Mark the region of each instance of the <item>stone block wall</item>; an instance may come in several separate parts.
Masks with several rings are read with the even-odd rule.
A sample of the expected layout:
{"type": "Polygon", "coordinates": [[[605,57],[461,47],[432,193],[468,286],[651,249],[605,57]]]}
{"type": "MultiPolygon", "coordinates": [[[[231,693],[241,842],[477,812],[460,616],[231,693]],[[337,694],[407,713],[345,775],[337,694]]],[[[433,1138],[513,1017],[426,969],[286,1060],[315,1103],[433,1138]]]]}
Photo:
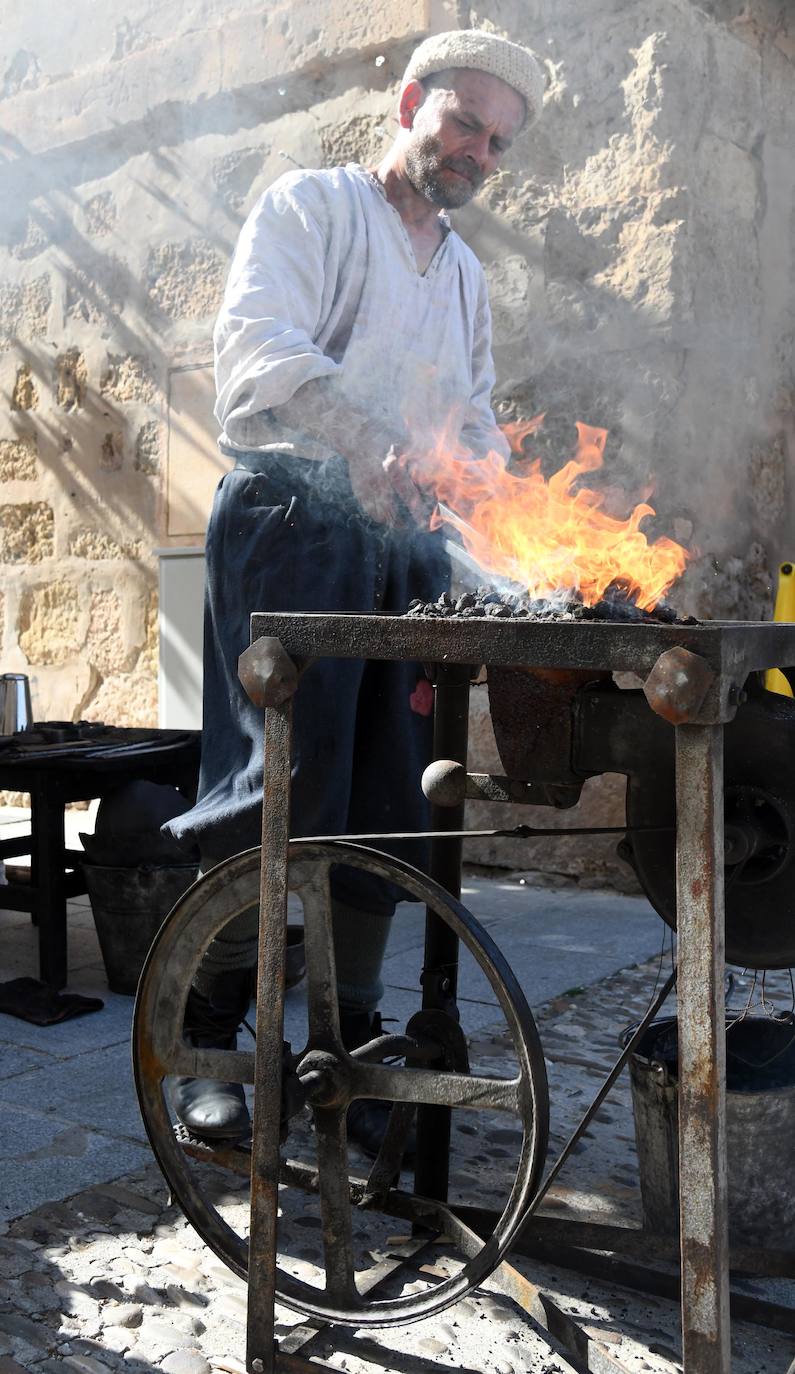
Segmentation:
{"type": "MultiPolygon", "coordinates": [[[[0,666],[30,672],[38,715],[152,724],[156,719],[156,569],[152,549],[166,543],[165,478],[168,368],[205,359],[229,257],[244,216],[264,188],[289,167],[376,160],[390,136],[398,78],[415,41],[429,32],[472,24],[496,29],[537,49],[549,79],[544,119],[519,139],[499,174],[456,222],[486,266],[493,301],[498,411],[508,419],[546,411],[545,460],[552,468],[569,455],[574,419],[608,427],[609,478],[635,492],[653,485],[658,527],[699,551],[675,596],[684,610],[734,618],[769,615],[775,563],[793,553],[795,418],[795,23],[786,0],[407,0],[268,0],[256,7],[242,0],[113,0],[104,6],[43,0],[6,18],[0,85],[0,666]]],[[[590,814],[609,821],[620,813],[620,787],[608,781],[591,791],[590,814]]],[[[495,761],[485,712],[475,708],[478,766],[495,761]]],[[[608,848],[598,846],[585,865],[594,878],[615,872],[608,848]]],[[[509,845],[505,861],[518,867],[547,860],[509,845]]],[[[474,847],[473,857],[494,862],[493,846],[474,847]]]]}

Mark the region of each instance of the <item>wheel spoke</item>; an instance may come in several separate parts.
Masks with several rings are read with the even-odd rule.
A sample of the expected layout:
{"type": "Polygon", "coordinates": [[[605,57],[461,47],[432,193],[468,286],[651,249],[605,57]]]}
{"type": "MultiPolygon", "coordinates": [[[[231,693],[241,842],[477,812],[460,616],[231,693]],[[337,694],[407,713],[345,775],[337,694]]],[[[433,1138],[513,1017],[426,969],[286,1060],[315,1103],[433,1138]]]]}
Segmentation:
{"type": "Polygon", "coordinates": [[[326,1292],[334,1302],[348,1302],[359,1297],[355,1285],[346,1130],[344,1110],[322,1109],[315,1112],[318,1171],[326,1273],[326,1292]]]}
{"type": "Polygon", "coordinates": [[[330,877],[330,863],[314,864],[307,878],[297,888],[303,904],[307,975],[309,1043],[328,1042],[340,1043],[339,1019],[331,912],[330,877]]]}
{"type": "Polygon", "coordinates": [[[509,1080],[439,1071],[357,1063],[351,1072],[350,1085],[354,1097],[384,1098],[391,1101],[510,1112],[521,1114],[523,1079],[519,1078],[509,1080]]]}

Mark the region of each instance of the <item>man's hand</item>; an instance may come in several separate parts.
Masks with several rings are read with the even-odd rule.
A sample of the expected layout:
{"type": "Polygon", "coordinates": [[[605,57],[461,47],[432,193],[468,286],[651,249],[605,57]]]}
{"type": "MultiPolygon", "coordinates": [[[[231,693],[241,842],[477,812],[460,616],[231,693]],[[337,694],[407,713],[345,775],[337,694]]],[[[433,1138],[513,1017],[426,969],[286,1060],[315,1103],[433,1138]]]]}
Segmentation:
{"type": "Polygon", "coordinates": [[[350,460],[349,467],[352,488],[361,507],[374,521],[396,528],[405,528],[414,525],[421,529],[427,529],[436,503],[434,498],[425,493],[412,476],[408,461],[392,447],[384,460],[350,460]]]}
{"type": "Polygon", "coordinates": [[[402,507],[409,515],[418,528],[425,530],[429,528],[432,513],[436,505],[436,497],[422,488],[413,475],[411,465],[405,455],[399,455],[392,447],[383,463],[383,468],[402,507]]]}

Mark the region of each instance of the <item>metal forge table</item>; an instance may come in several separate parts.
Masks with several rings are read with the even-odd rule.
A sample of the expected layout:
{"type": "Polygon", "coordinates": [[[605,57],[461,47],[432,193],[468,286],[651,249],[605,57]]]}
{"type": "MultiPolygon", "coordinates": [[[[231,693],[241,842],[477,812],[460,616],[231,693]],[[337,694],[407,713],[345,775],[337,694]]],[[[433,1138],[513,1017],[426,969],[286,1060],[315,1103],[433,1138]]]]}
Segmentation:
{"type": "MultiPolygon", "coordinates": [[[[283,982],[287,887],[291,698],[302,661],[322,656],[417,660],[432,666],[436,685],[434,756],[466,764],[469,685],[474,665],[635,673],[643,679],[648,706],[675,729],[676,783],[676,887],[679,945],[678,960],[681,1302],[685,1374],[726,1374],[729,1369],[729,1258],[725,1142],[723,726],[733,718],[751,672],[795,664],[795,625],[719,623],[689,626],[515,620],[392,618],[359,615],[253,614],[251,647],[241,659],[241,681],[265,714],[265,757],[258,1004],[272,1008],[273,1015],[260,1019],[253,1072],[238,1052],[240,1081],[254,1081],[255,1103],[251,1167],[251,1216],[247,1254],[221,1255],[243,1273],[248,1260],[249,1300],[247,1367],[254,1374],[316,1368],[273,1344],[279,1180],[285,1178],[273,1105],[281,1099],[283,982]]],[[[166,1072],[222,1072],[210,1057],[180,1049],[184,993],[165,985],[159,1005],[144,976],[137,1014],[138,1085],[155,1153],[162,1115],[151,1084],[166,1072]],[[175,1005],[168,1024],[155,1031],[169,996],[175,1005]]],[[[440,1201],[440,1214],[451,1219],[445,1233],[461,1241],[479,1209],[459,1208],[460,1227],[445,1207],[450,1109],[431,1105],[420,1110],[415,1193],[440,1201]]],[[[428,911],[422,1008],[444,1008],[455,995],[456,934],[428,911]]],[[[455,897],[460,892],[461,836],[434,841],[430,876],[455,897]]],[[[453,807],[432,807],[432,831],[459,833],[463,823],[463,802],[453,807]]],[[[590,1249],[622,1251],[616,1228],[590,1227],[590,1249]]],[[[337,1250],[338,1271],[327,1276],[331,1291],[352,1286],[344,1254],[337,1250]]],[[[628,1253],[638,1256],[650,1237],[627,1231],[628,1253]]],[[[792,1255],[782,1252],[773,1272],[792,1274],[792,1255]]],[[[531,1217],[533,1198],[525,1198],[527,1229],[548,1219],[531,1217]]],[[[205,1219],[204,1239],[218,1243],[205,1219]]],[[[163,1164],[173,1185],[176,1166],[163,1164]]],[[[587,1233],[587,1222],[568,1225],[587,1233]]],[[[626,1050],[607,1085],[628,1057],[626,1050]]],[[[513,1293],[522,1302],[521,1279],[513,1293]]]]}

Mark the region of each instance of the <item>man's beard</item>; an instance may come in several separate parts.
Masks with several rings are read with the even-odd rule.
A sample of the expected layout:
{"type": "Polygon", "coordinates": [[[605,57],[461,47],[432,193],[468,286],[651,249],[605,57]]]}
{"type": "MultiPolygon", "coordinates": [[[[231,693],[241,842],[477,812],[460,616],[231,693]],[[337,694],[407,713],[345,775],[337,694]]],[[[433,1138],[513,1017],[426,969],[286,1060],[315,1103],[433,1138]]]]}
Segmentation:
{"type": "Polygon", "coordinates": [[[482,184],[484,178],[466,159],[453,157],[441,160],[439,156],[440,142],[429,134],[411,144],[406,153],[406,171],[413,188],[434,204],[447,209],[460,208],[470,201],[482,184]],[[445,170],[459,172],[459,176],[443,176],[445,170]]]}

